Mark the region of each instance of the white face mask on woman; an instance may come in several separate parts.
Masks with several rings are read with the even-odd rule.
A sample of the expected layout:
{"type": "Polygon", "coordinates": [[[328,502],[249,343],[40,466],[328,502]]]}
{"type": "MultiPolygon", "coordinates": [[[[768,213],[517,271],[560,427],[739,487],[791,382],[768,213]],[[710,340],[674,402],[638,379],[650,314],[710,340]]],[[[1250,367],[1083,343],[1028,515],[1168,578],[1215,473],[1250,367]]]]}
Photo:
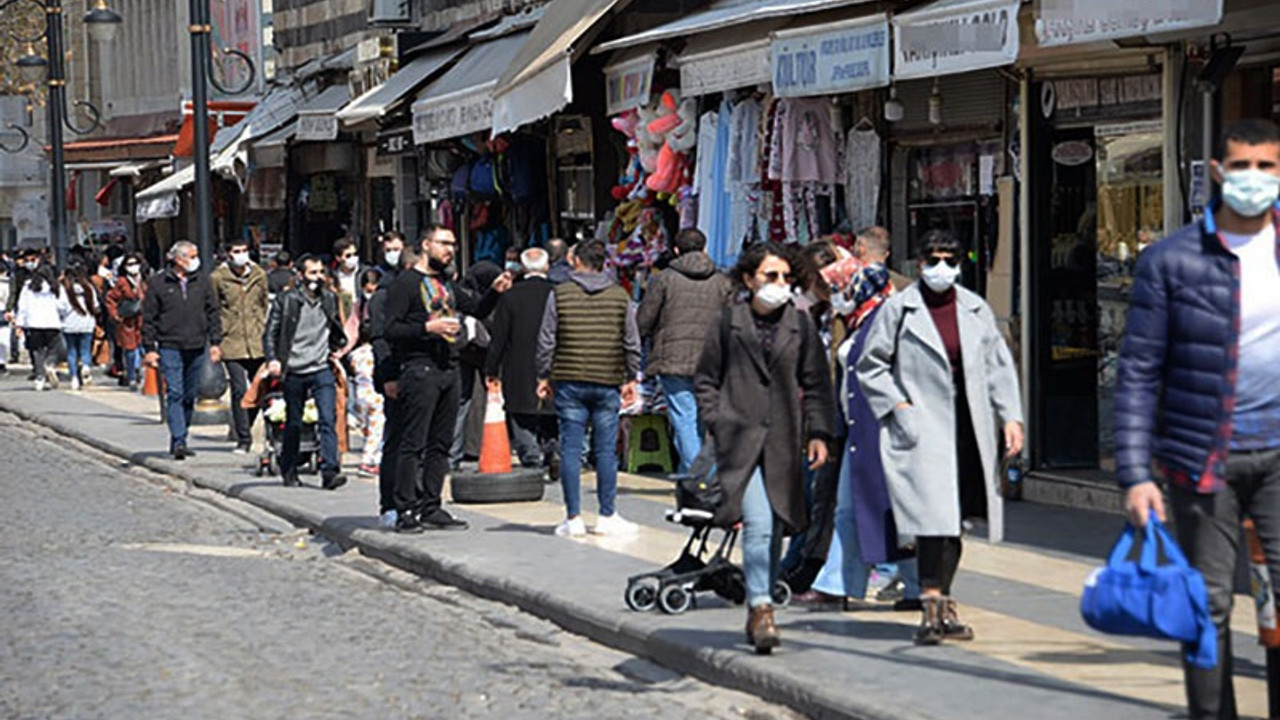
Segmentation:
{"type": "Polygon", "coordinates": [[[960,277],[961,271],[960,267],[950,265],[945,262],[938,262],[932,266],[927,265],[922,269],[921,278],[930,289],[937,293],[942,293],[952,288],[960,277]]]}
{"type": "Polygon", "coordinates": [[[755,290],[754,296],[760,306],[771,312],[780,308],[795,297],[788,287],[774,283],[768,283],[755,290]]]}
{"type": "Polygon", "coordinates": [[[136,276],[140,275],[141,271],[141,265],[134,263],[130,263],[125,266],[126,273],[131,276],[136,276]]]}

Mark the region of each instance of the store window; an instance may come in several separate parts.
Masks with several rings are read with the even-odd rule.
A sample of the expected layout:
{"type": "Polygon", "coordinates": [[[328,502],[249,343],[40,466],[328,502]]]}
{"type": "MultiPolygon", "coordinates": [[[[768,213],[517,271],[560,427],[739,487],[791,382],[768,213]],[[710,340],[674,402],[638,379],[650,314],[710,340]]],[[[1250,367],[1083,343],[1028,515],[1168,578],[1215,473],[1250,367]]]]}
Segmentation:
{"type": "Polygon", "coordinates": [[[916,147],[909,151],[907,188],[909,236],[912,244],[908,251],[914,252],[914,243],[930,229],[947,230],[963,243],[970,254],[963,279],[965,286],[980,293],[985,290],[985,275],[982,270],[990,265],[997,228],[994,189],[995,180],[1003,171],[999,140],[916,147]]]}

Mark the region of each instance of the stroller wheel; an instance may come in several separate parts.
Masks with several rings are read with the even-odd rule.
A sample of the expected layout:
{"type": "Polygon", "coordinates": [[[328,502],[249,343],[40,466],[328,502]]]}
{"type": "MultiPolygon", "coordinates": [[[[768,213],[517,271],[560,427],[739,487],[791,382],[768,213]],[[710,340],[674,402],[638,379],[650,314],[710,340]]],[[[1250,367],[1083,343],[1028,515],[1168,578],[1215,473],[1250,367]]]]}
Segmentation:
{"type": "Polygon", "coordinates": [[[784,580],[779,579],[774,585],[772,593],[772,597],[775,607],[782,608],[789,606],[793,594],[790,585],[784,580]]]}
{"type": "Polygon", "coordinates": [[[657,581],[651,578],[647,578],[628,583],[625,594],[625,602],[630,609],[637,612],[646,612],[651,611],[658,605],[658,586],[657,581]]]}
{"type": "Polygon", "coordinates": [[[692,603],[693,594],[680,585],[668,585],[661,590],[658,600],[659,605],[664,612],[671,615],[681,614],[688,610],[692,603]]]}

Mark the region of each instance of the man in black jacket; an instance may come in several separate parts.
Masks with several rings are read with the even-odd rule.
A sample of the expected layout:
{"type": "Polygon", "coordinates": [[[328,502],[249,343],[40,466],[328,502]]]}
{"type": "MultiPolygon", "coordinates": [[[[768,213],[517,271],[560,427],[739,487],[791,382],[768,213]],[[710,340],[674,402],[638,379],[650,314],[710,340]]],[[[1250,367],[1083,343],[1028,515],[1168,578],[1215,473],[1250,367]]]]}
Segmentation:
{"type": "MultiPolygon", "coordinates": [[[[398,248],[388,260],[395,259],[396,265],[379,266],[382,273],[378,287],[368,303],[369,332],[374,355],[374,389],[383,395],[385,423],[382,458],[379,468],[379,504],[380,524],[387,528],[394,528],[398,517],[394,500],[396,469],[403,429],[398,392],[399,364],[386,337],[386,304],[388,291],[392,283],[402,272],[401,266],[402,248],[398,248]]],[[[416,256],[409,263],[416,262],[416,256]]]]}
{"type": "Polygon", "coordinates": [[[392,282],[387,295],[385,334],[401,367],[398,381],[399,411],[403,424],[394,491],[398,532],[422,533],[424,526],[439,529],[465,529],[468,525],[441,508],[441,496],[460,399],[460,378],[457,367],[458,348],[466,342],[459,316],[486,317],[493,309],[500,293],[510,288],[512,278],[503,272],[481,299],[448,279],[457,244],[452,231],[437,225],[426,228],[418,245],[419,258],[413,267],[404,271],[392,282]]]}
{"type": "Polygon", "coordinates": [[[263,347],[269,373],[277,377],[283,376],[286,418],[280,465],[283,484],[287,487],[301,486],[297,470],[303,412],[309,394],[314,398],[318,416],[317,428],[321,455],[320,467],[324,489],[333,490],[345,484],[346,478],[342,475],[336,428],[336,380],[330,364],[346,344],[346,338],[339,312],[339,299],[325,284],[325,265],[319,258],[309,256],[302,259],[302,286],[283,293],[272,303],[263,339],[263,347]]]}
{"type": "Polygon", "coordinates": [[[179,241],[172,246],[167,255],[172,267],[154,276],[150,283],[143,304],[143,345],[147,351],[144,361],[148,366],[160,368],[167,387],[167,420],[170,433],[170,452],[177,461],[195,455],[187,446],[188,433],[198,392],[199,380],[207,345],[209,362],[218,363],[221,359],[222,326],[215,294],[208,276],[199,273],[200,259],[196,246],[188,241],[179,241]]]}

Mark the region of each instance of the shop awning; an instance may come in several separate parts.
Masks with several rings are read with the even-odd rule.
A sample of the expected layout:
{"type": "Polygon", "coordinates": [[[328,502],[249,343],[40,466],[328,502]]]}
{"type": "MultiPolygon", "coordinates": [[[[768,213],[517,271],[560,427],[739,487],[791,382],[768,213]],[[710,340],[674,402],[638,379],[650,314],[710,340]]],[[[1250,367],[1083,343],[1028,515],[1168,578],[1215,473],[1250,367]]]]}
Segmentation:
{"type": "Polygon", "coordinates": [[[1145,36],[1218,25],[1223,20],[1223,0],[1185,0],[1181,2],[1154,2],[1132,3],[1113,0],[1040,0],[1037,5],[1035,32],[1037,43],[1044,47],[1079,44],[1130,37],[1145,36]]]}
{"type": "Polygon", "coordinates": [[[135,213],[136,219],[140,222],[170,217],[176,217],[180,211],[179,191],[195,182],[195,167],[190,165],[139,191],[135,195],[136,208],[135,213]]]}
{"type": "Polygon", "coordinates": [[[894,36],[894,78],[898,80],[935,77],[1009,65],[1017,60],[1019,49],[1018,11],[1021,0],[936,0],[923,8],[896,16],[892,20],[894,36]]]}
{"type": "Polygon", "coordinates": [[[346,127],[380,117],[422,85],[462,52],[462,47],[433,50],[413,60],[396,72],[384,83],[366,92],[349,103],[335,114],[346,127]]]}
{"type": "MultiPolygon", "coordinates": [[[[212,142],[225,130],[234,126],[245,118],[256,106],[253,101],[208,101],[207,106],[209,133],[212,142]]],[[[183,122],[171,152],[174,157],[191,157],[194,151],[195,133],[195,126],[193,102],[188,100],[182,103],[183,122]]]]}
{"type": "Polygon", "coordinates": [[[339,124],[335,113],[350,101],[350,89],[346,82],[330,86],[298,107],[297,138],[303,141],[332,141],[338,137],[339,124]]]}
{"type": "Polygon", "coordinates": [[[514,130],[523,125],[551,115],[572,101],[571,65],[575,48],[611,11],[625,7],[632,0],[553,0],[545,9],[542,17],[534,28],[528,40],[503,73],[494,89],[493,134],[514,130]]]}
{"type": "Polygon", "coordinates": [[[414,144],[425,144],[480,131],[490,131],[493,123],[492,92],[500,75],[528,40],[530,33],[526,31],[500,38],[471,47],[457,63],[421,92],[412,107],[414,144]]]}
{"type": "Polygon", "coordinates": [[[593,53],[607,51],[722,29],[754,21],[834,9],[868,2],[872,0],[718,0],[703,10],[689,14],[677,20],[645,31],[604,43],[593,49],[593,53]]]}
{"type": "Polygon", "coordinates": [[[258,139],[251,144],[252,149],[283,147],[296,136],[297,130],[297,122],[296,120],[258,139]]]}
{"type": "Polygon", "coordinates": [[[211,146],[211,171],[236,181],[243,191],[248,179],[248,146],[253,140],[263,136],[293,120],[303,102],[303,89],[295,86],[275,88],[266,95],[250,114],[234,127],[227,129],[211,146]]]}
{"type": "Polygon", "coordinates": [[[686,44],[682,52],[670,62],[680,71],[682,95],[697,96],[754,86],[771,81],[770,48],[769,34],[787,24],[786,18],[774,18],[733,28],[707,32],[693,37],[686,44]]]}
{"type": "Polygon", "coordinates": [[[108,173],[110,177],[117,178],[126,178],[135,179],[141,176],[145,172],[155,169],[167,164],[167,160],[149,160],[141,162],[133,163],[121,165],[113,169],[108,173]]]}
{"type": "MultiPolygon", "coordinates": [[[[175,133],[148,137],[120,138],[108,138],[69,142],[64,144],[65,157],[68,163],[111,163],[113,167],[129,161],[150,159],[167,158],[178,138],[175,133]]],[[[48,152],[52,149],[46,146],[44,151],[48,152]]]]}

